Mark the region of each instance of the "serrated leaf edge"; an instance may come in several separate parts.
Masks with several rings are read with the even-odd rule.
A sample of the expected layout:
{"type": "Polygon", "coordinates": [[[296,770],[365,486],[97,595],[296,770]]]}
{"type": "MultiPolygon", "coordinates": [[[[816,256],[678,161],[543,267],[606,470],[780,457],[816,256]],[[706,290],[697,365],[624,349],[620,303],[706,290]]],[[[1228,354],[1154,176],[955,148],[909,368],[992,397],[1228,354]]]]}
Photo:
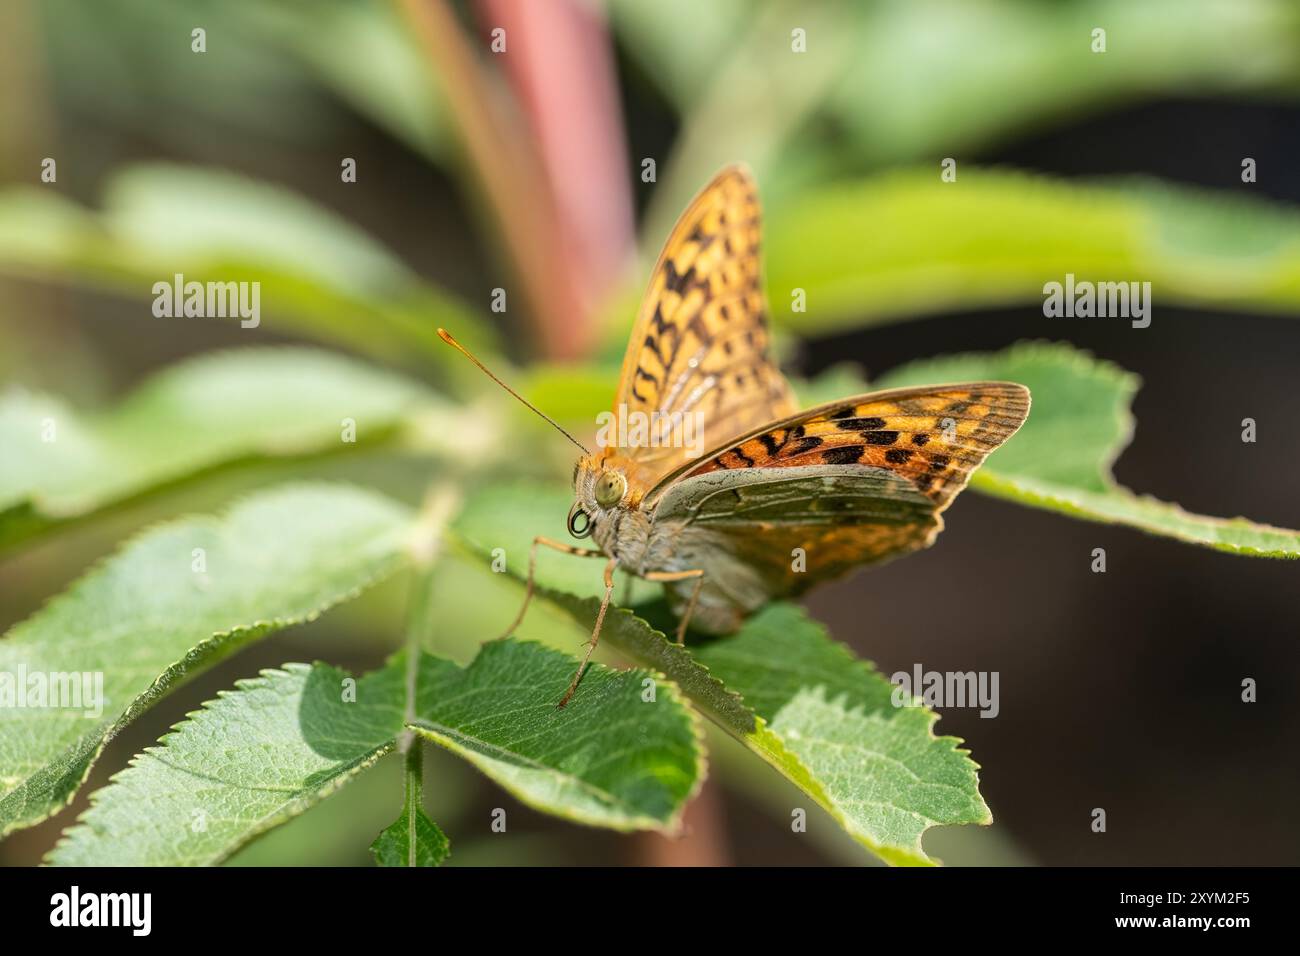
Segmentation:
{"type": "MultiPolygon", "coordinates": [[[[131,757],[126,766],[109,777],[105,785],[90,795],[88,806],[69,827],[65,828],[57,842],[43,857],[42,866],[59,866],[54,858],[62,846],[71,842],[74,831],[94,828],[87,818],[98,805],[109,787],[117,783],[127,771],[136,768],[145,755],[164,760],[169,741],[191,725],[213,714],[215,705],[248,691],[271,686],[274,678],[299,674],[307,675],[318,666],[334,667],[319,661],[310,664],[294,662],[287,663],[278,668],[263,668],[256,677],[236,679],[234,687],[218,690],[216,697],[202,702],[198,708],[188,712],[152,745],[131,757]]],[[[299,815],[335,792],[356,776],[393,750],[396,744],[395,736],[329,780],[324,787],[295,799],[284,807],[262,819],[238,842],[208,861],[208,865],[219,864],[269,830],[299,815]]],[[[339,668],[332,668],[344,674],[350,673],[339,668]]],[[[217,781],[224,785],[235,786],[225,781],[217,781]]],[[[179,770],[190,775],[191,771],[179,770]]]]}
{"type": "MultiPolygon", "coordinates": [[[[169,665],[150,685],[130,702],[117,720],[108,725],[88,752],[85,765],[65,797],[35,816],[18,815],[0,827],[0,840],[18,830],[37,825],[60,812],[70,804],[86,781],[107,744],[125,727],[170,691],[184,684],[194,667],[217,663],[263,635],[292,626],[313,622],[328,610],[350,601],[398,571],[410,559],[405,549],[398,549],[385,565],[372,573],[358,585],[336,595],[334,599],[297,617],[265,619],[214,633],[194,646],[183,657],[169,665]]],[[[243,504],[268,494],[327,488],[353,490],[397,505],[393,500],[369,489],[343,482],[294,482],[240,496],[217,514],[192,513],[152,523],[123,542],[114,551],[99,558],[80,576],[57,594],[52,596],[15,628],[71,598],[71,593],[85,581],[104,571],[108,565],[148,536],[173,524],[196,521],[215,527],[243,504]]],[[[0,809],[23,793],[33,774],[13,790],[0,797],[0,809]]],[[[78,743],[94,736],[97,731],[89,731],[78,743]]],[[[60,756],[75,751],[76,744],[60,756]]]]}

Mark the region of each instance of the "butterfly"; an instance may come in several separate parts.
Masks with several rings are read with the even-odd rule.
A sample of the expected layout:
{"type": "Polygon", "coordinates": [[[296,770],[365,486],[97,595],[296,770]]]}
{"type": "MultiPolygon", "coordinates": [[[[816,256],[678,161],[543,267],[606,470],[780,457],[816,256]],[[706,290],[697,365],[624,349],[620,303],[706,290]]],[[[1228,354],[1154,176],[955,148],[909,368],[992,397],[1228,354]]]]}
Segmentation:
{"type": "Polygon", "coordinates": [[[1015,433],[1028,416],[1031,394],[1022,384],[992,381],[902,388],[857,395],[801,411],[771,354],[764,297],[760,285],[760,210],[755,181],[744,166],[724,168],[694,199],[675,225],[655,265],[629,341],[607,434],[624,438],[593,452],[499,379],[442,329],[438,333],[501,385],[566,435],[583,453],[574,467],[574,503],[568,517],[568,532],[597,546],[589,549],[538,536],[531,547],[525,599],[509,634],[521,623],[532,594],[537,547],[605,559],[604,594],[585,656],[558,706],[571,700],[595,648],[613,591],[615,568],[664,585],[678,622],[677,641],[683,643],[688,626],[713,635],[735,632],[748,615],[772,599],[798,595],[814,584],[929,546],[943,526],[941,515],[987,456],[1015,433]]]}

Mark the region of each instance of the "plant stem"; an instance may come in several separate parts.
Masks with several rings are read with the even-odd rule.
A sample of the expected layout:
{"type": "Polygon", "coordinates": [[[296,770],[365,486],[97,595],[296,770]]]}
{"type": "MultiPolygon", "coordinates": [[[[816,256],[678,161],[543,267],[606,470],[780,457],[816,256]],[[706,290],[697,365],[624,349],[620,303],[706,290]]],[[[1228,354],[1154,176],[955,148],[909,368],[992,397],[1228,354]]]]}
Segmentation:
{"type": "MultiPolygon", "coordinates": [[[[409,726],[417,717],[418,679],[421,654],[430,642],[432,634],[431,594],[434,568],[441,549],[443,532],[459,501],[459,492],[451,482],[439,482],[431,487],[426,496],[410,544],[414,567],[406,630],[406,655],[404,725],[409,726]]],[[[416,815],[423,805],[423,743],[413,731],[405,729],[399,739],[397,748],[405,756],[403,813],[407,820],[408,866],[416,866],[416,815]]]]}
{"type": "Polygon", "coordinates": [[[453,115],[471,171],[477,177],[497,233],[522,282],[533,335],[545,356],[557,358],[578,358],[588,344],[584,304],[569,279],[553,197],[533,140],[521,132],[522,123],[517,108],[506,96],[498,78],[482,67],[450,5],[443,0],[396,0],[440,85],[453,115]]]}
{"type": "Polygon", "coordinates": [[[553,0],[547,3],[521,3],[516,0],[477,0],[478,22],[486,29],[500,27],[509,35],[510,54],[496,58],[510,84],[537,149],[553,199],[568,281],[585,305],[586,328],[573,331],[585,352],[600,331],[592,321],[609,305],[608,298],[634,265],[635,243],[633,201],[613,45],[601,6],[584,0],[553,0]]]}
{"type": "MultiPolygon", "coordinates": [[[[460,494],[455,482],[444,480],[431,486],[427,492],[410,539],[409,547],[414,567],[406,631],[407,644],[406,701],[405,717],[408,724],[416,715],[419,657],[430,641],[432,629],[430,598],[434,567],[443,547],[443,532],[459,504],[460,494]]],[[[407,752],[411,732],[407,730],[401,743],[402,753],[407,752]]]]}
{"type": "MultiPolygon", "coordinates": [[[[432,566],[416,564],[412,581],[412,590],[409,600],[406,649],[407,657],[405,677],[406,686],[404,722],[409,725],[417,716],[417,695],[420,656],[429,643],[431,632],[430,594],[432,582],[432,566]]],[[[409,754],[415,736],[411,730],[405,730],[399,742],[401,752],[409,754]]]]}
{"type": "Polygon", "coordinates": [[[423,803],[422,785],[423,765],[423,746],[417,739],[413,738],[415,744],[408,746],[405,756],[405,781],[404,814],[407,818],[407,839],[408,845],[407,866],[416,867],[417,860],[416,816],[423,803]]]}

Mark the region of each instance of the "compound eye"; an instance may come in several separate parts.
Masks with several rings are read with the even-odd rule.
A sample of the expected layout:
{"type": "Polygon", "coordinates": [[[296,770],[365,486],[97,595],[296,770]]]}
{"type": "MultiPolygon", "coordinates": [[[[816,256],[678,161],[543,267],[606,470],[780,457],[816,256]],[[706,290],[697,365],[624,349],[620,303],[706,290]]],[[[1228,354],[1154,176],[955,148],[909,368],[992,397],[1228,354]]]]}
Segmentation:
{"type": "Polygon", "coordinates": [[[581,508],[580,504],[575,503],[571,509],[568,518],[568,527],[570,534],[576,538],[584,538],[591,535],[593,528],[590,516],[581,508]]]}
{"type": "Polygon", "coordinates": [[[603,473],[596,483],[595,496],[597,503],[604,508],[611,508],[618,504],[623,499],[627,486],[624,475],[616,471],[608,471],[603,473]]]}

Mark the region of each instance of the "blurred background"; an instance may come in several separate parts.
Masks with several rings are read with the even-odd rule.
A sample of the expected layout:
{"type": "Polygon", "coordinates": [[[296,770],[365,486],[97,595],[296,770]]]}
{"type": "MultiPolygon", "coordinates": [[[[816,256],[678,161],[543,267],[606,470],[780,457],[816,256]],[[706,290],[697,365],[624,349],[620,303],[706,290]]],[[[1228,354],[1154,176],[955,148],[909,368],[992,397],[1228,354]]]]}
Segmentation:
{"type": "MultiPolygon", "coordinates": [[[[555,399],[548,410],[589,427],[605,406],[647,270],[679,211],[720,165],[741,160],[753,168],[763,196],[771,315],[790,372],[808,378],[849,360],[869,379],[913,359],[1042,339],[1070,342],[1141,376],[1135,440],[1114,467],[1120,483],[1196,511],[1300,528],[1300,215],[1300,6],[1283,0],[924,0],[810,4],[713,0],[492,0],[452,4],[429,0],[10,0],[0,8],[0,364],[5,385],[58,395],[91,418],[164,367],[213,350],[302,341],[399,371],[458,401],[480,402],[481,385],[431,334],[445,324],[555,399]],[[264,280],[262,325],[153,318],[151,283],[197,263],[264,280]],[[1155,280],[1153,325],[1044,318],[1042,283],[1107,266],[1115,279],[1155,280]],[[985,205],[943,207],[928,196],[947,157],[985,205]],[[824,250],[866,250],[867,274],[828,275],[824,250]],[[791,288],[809,289],[808,311],[791,312],[791,288]],[[1243,445],[1239,422],[1256,418],[1260,440],[1243,445]],[[490,309],[495,288],[509,292],[507,312],[490,309]],[[57,160],[56,182],[40,181],[45,158],[57,160]]],[[[930,831],[925,847],[951,864],[1288,864],[1300,860],[1300,669],[1297,564],[1233,556],[969,493],[959,498],[934,549],[815,591],[806,604],[834,635],[882,669],[998,670],[1002,712],[946,711],[937,729],[968,741],[995,825],[930,831]],[[934,600],[934,581],[962,630],[919,627],[906,610],[934,600]],[[1240,681],[1259,680],[1259,703],[1241,706],[1240,681]],[[1092,808],[1107,808],[1107,833],[1090,831],[1092,808]],[[1107,574],[1089,571],[1095,547],[1107,549],[1107,574]]],[[[452,865],[673,863],[860,864],[869,860],[819,812],[804,835],[789,832],[790,787],[714,734],[711,782],[690,814],[686,838],[626,837],[568,825],[525,809],[455,758],[428,753],[426,807],[453,840],[452,865]],[[511,839],[490,835],[486,807],[509,807],[511,839]]],[[[245,491],[301,474],[357,480],[415,503],[441,462],[410,448],[377,448],[344,455],[256,461],[208,475],[0,553],[0,625],[8,629],[141,527],[177,514],[218,509],[245,491]]],[[[406,581],[396,580],[314,622],[257,643],[167,698],[112,742],[71,809],[0,844],[0,863],[34,864],[84,807],[87,794],[202,701],[263,667],[319,658],[357,671],[375,666],[400,643],[406,581]]],[[[400,807],[399,765],[391,758],[326,801],[242,851],[234,864],[369,865],[368,844],[400,807]]],[[[563,482],[571,469],[564,443],[512,418],[527,452],[510,471],[563,482]]],[[[461,658],[489,633],[448,638],[461,658]]],[[[472,582],[451,599],[473,602],[472,582]]]]}

